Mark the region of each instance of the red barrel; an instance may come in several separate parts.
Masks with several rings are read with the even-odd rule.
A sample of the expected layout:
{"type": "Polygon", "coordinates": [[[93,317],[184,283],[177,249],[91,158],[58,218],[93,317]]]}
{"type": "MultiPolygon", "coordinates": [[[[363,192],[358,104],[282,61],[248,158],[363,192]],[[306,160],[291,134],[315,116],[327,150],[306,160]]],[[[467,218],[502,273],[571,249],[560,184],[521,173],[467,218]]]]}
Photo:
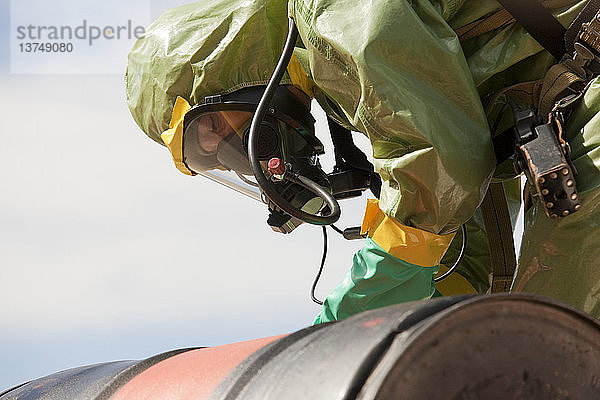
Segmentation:
{"type": "Polygon", "coordinates": [[[26,384],[0,395],[0,400],[58,399],[115,400],[129,399],[292,400],[298,399],[425,400],[535,400],[600,399],[600,322],[576,310],[552,300],[526,295],[505,295],[444,298],[429,301],[403,304],[366,312],[340,322],[319,325],[288,335],[211,348],[178,350],[138,362],[109,363],[69,370],[26,384]]]}

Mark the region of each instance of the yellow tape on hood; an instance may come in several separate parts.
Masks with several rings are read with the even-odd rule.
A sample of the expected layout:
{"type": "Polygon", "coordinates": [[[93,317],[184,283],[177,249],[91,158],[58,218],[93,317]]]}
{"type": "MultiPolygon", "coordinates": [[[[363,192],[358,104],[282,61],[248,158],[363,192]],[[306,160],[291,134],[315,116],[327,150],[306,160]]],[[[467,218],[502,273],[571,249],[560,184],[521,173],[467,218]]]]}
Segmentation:
{"type": "Polygon", "coordinates": [[[294,86],[301,90],[312,99],[314,96],[314,89],[315,85],[313,81],[308,77],[305,71],[298,60],[293,53],[289,63],[288,62],[287,70],[288,74],[293,85],[294,86]]]}
{"type": "Polygon", "coordinates": [[[184,116],[191,107],[187,101],[181,97],[177,97],[174,107],[169,126],[169,129],[161,134],[161,138],[169,150],[177,169],[187,175],[197,175],[187,167],[183,159],[183,126],[184,116]]]}

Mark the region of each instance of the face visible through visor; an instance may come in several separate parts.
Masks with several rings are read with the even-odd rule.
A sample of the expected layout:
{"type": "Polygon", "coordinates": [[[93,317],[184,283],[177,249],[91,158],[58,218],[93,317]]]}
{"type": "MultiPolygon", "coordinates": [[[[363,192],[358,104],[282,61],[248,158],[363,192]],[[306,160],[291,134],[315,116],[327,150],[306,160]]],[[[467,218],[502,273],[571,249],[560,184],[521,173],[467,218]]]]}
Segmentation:
{"type": "MultiPolygon", "coordinates": [[[[204,101],[191,108],[185,99],[178,98],[175,104],[169,129],[161,136],[171,153],[176,166],[180,171],[189,175],[199,174],[262,202],[268,201],[256,180],[247,155],[250,126],[259,101],[264,91],[263,86],[245,88],[229,94],[206,97],[204,101]]],[[[282,160],[296,174],[302,174],[324,187],[329,187],[327,179],[318,162],[318,155],[323,154],[323,146],[314,133],[314,120],[307,105],[303,102],[285,86],[279,86],[271,103],[268,115],[263,119],[253,142],[256,158],[262,167],[264,176],[271,180],[267,164],[272,159],[282,160]]],[[[294,205],[315,214],[324,202],[300,185],[274,177],[272,183],[294,205]]]]}
{"type": "Polygon", "coordinates": [[[242,142],[243,134],[251,122],[253,114],[249,111],[229,110],[214,111],[209,109],[202,112],[197,112],[184,129],[183,148],[184,162],[193,172],[200,173],[217,168],[231,170],[243,175],[253,175],[242,142]]]}
{"type": "Polygon", "coordinates": [[[236,134],[241,137],[245,128],[249,123],[252,117],[251,113],[240,111],[218,111],[216,112],[209,112],[200,116],[195,122],[195,136],[193,131],[189,133],[196,138],[200,149],[208,154],[216,154],[219,143],[231,135],[236,134]]]}
{"type": "MultiPolygon", "coordinates": [[[[247,154],[247,144],[249,128],[255,111],[263,91],[264,87],[250,87],[229,94],[207,97],[204,102],[193,107],[186,112],[183,121],[183,132],[181,140],[182,162],[191,172],[201,174],[218,181],[226,174],[230,181],[237,181],[243,186],[250,186],[253,191],[257,191],[247,154]]],[[[314,144],[308,143],[304,137],[318,141],[314,135],[314,120],[305,105],[285,87],[280,87],[273,109],[273,113],[261,125],[258,143],[258,155],[260,160],[267,162],[273,157],[282,157],[283,136],[293,148],[292,152],[304,156],[314,153],[314,144]]],[[[317,147],[322,147],[319,141],[317,147]]]]}

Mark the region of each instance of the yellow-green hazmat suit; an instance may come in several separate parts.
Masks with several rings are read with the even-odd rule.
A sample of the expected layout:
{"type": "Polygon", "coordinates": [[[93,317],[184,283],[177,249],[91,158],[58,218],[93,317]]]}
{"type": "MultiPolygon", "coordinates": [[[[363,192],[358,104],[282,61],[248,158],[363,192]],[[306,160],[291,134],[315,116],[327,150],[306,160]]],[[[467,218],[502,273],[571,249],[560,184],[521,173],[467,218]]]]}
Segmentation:
{"type": "MultiPolygon", "coordinates": [[[[461,41],[456,32],[502,10],[495,0],[291,0],[288,5],[279,0],[209,0],[168,11],[149,27],[129,55],[126,81],[128,104],[136,121],[147,135],[160,143],[160,133],[169,128],[169,121],[177,95],[194,105],[209,95],[229,93],[244,87],[267,84],[286,39],[288,9],[301,35],[294,55],[315,87],[300,86],[338,123],[367,135],[371,141],[375,168],[383,180],[380,200],[369,202],[362,226],[369,236],[362,249],[355,254],[351,271],[327,298],[316,322],[334,321],[364,310],[396,303],[434,296],[433,275],[456,257],[461,236],[454,233],[466,222],[470,238],[466,256],[454,278],[455,286],[439,290],[445,294],[488,291],[490,283],[490,259],[485,232],[478,208],[492,179],[504,180],[513,218],[519,209],[520,189],[509,161],[496,168],[491,136],[509,127],[511,120],[505,97],[493,95],[509,85],[541,79],[555,61],[517,22],[509,21],[492,31],[461,41]]],[[[536,198],[525,216],[525,232],[513,291],[537,293],[568,302],[599,317],[600,311],[600,248],[595,229],[600,220],[599,128],[596,114],[600,106],[600,84],[593,83],[567,126],[583,206],[576,214],[556,221],[547,218],[536,198]]],[[[577,15],[585,1],[543,0],[565,26],[577,15]]],[[[298,82],[286,75],[281,84],[298,82]]]]}

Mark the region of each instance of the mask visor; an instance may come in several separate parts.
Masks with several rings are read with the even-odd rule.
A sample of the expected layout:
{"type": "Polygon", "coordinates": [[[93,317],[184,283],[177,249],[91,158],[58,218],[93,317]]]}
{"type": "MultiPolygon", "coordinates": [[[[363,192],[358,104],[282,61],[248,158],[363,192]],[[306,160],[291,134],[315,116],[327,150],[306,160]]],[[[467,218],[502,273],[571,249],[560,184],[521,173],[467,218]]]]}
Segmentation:
{"type": "Polygon", "coordinates": [[[198,174],[238,192],[257,201],[262,202],[261,193],[255,181],[253,176],[245,176],[241,174],[238,174],[233,171],[212,170],[200,172],[198,174]]]}
{"type": "Polygon", "coordinates": [[[188,168],[196,173],[256,200],[261,202],[261,194],[251,170],[246,152],[242,144],[243,133],[249,125],[252,119],[253,113],[248,111],[230,110],[208,110],[205,112],[199,113],[186,125],[183,136],[183,159],[188,168]]]}
{"type": "Polygon", "coordinates": [[[186,126],[183,136],[183,151],[184,161],[191,170],[197,173],[220,167],[230,170],[235,170],[240,173],[245,174],[251,173],[246,154],[242,146],[241,135],[251,121],[253,113],[246,111],[228,110],[226,111],[209,111],[197,114],[186,126]]]}

